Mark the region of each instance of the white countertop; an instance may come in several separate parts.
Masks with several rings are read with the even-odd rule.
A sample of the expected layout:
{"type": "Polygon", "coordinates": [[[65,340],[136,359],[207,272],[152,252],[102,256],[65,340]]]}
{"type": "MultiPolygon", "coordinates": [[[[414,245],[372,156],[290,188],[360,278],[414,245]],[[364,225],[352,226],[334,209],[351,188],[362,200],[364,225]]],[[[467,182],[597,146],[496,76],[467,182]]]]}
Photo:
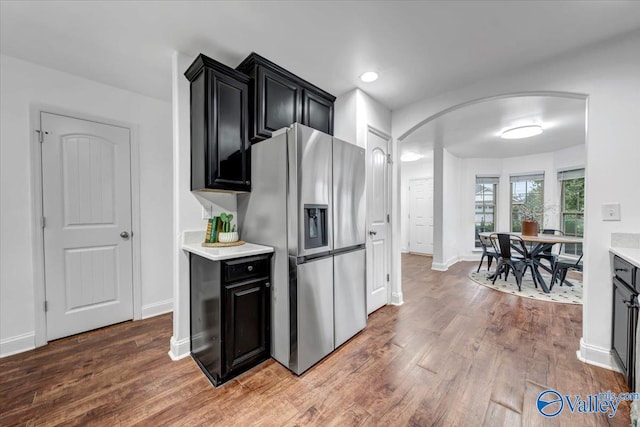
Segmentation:
{"type": "Polygon", "coordinates": [[[611,247],[610,252],[621,257],[622,258],[627,261],[640,268],[640,249],[636,248],[629,248],[611,247]]]}
{"type": "Polygon", "coordinates": [[[238,246],[214,248],[201,246],[202,241],[204,240],[205,230],[199,231],[184,231],[182,237],[182,249],[214,261],[218,261],[249,256],[270,253],[275,250],[271,247],[249,243],[238,246]]]}

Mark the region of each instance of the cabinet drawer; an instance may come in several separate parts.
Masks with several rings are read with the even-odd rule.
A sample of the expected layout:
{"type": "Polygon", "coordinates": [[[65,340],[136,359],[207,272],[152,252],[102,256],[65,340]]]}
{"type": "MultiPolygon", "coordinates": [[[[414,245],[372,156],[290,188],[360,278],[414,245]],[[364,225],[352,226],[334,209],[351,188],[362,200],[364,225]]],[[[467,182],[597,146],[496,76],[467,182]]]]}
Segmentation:
{"type": "Polygon", "coordinates": [[[261,257],[252,257],[242,258],[235,260],[224,261],[224,282],[233,282],[250,278],[268,276],[269,270],[270,257],[259,256],[261,257]]]}
{"type": "Polygon", "coordinates": [[[619,279],[632,288],[637,289],[636,276],[636,268],[632,264],[621,258],[617,256],[614,256],[613,264],[614,266],[614,273],[619,279]]]}

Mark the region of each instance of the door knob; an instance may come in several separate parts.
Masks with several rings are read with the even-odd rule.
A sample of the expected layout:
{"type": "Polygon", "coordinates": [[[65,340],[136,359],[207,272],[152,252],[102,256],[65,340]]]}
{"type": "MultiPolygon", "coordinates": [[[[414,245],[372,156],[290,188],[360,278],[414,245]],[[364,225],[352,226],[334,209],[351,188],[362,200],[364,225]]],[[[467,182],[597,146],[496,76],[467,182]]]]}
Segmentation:
{"type": "Polygon", "coordinates": [[[129,233],[126,231],[124,231],[120,233],[120,237],[124,239],[128,239],[129,237],[129,233]]]}
{"type": "Polygon", "coordinates": [[[370,232],[369,230],[369,235],[372,236],[376,235],[378,233],[375,231],[371,230],[370,232]]]}

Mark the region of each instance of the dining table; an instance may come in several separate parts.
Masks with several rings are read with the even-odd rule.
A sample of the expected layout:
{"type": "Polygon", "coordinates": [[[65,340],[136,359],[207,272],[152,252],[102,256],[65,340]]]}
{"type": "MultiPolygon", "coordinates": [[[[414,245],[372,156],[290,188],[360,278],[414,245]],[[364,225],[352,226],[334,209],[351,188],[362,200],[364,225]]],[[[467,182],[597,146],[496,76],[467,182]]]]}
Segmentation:
{"type": "Polygon", "coordinates": [[[495,234],[508,234],[515,237],[520,237],[526,243],[530,243],[530,248],[527,253],[533,261],[535,278],[545,293],[550,293],[550,290],[539,269],[552,273],[552,269],[541,262],[538,256],[544,251],[549,249],[556,244],[583,243],[583,238],[579,237],[562,235],[548,234],[526,235],[515,232],[482,232],[478,234],[483,236],[496,238],[495,234]]]}

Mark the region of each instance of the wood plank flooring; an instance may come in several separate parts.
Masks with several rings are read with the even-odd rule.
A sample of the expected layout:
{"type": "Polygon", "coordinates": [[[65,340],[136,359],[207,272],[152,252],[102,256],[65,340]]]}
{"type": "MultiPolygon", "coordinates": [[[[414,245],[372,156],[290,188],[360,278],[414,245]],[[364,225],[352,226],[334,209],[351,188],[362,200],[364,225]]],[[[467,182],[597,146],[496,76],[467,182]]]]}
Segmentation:
{"type": "Polygon", "coordinates": [[[403,274],[404,306],[386,306],[370,316],[367,329],[299,378],[271,359],[219,388],[214,389],[190,357],[174,363],[167,354],[173,324],[170,314],[136,322],[129,322],[52,342],[45,347],[0,360],[0,425],[103,425],[107,426],[166,425],[356,426],[360,425],[403,426],[519,426],[558,425],[593,426],[629,426],[629,403],[623,403],[614,418],[592,414],[572,414],[566,409],[556,418],[547,420],[536,411],[535,401],[540,392],[550,387],[566,394],[589,394],[607,391],[628,391],[622,375],[578,362],[576,356],[581,332],[581,307],[524,299],[485,288],[468,279],[467,274],[476,263],[458,263],[447,272],[431,271],[431,258],[403,254],[403,274]]]}

